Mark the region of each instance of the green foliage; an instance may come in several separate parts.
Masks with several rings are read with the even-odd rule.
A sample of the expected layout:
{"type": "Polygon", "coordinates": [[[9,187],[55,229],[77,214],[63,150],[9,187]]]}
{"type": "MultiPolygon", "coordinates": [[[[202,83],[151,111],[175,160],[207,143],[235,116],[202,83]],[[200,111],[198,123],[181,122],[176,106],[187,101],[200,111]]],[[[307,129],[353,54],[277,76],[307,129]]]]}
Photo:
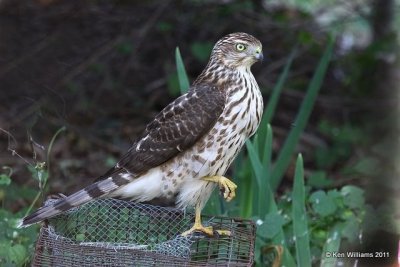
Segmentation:
{"type": "Polygon", "coordinates": [[[310,186],[314,188],[325,188],[333,185],[333,180],[329,179],[327,176],[326,172],[322,171],[316,171],[309,175],[307,182],[310,186]]]}
{"type": "Polygon", "coordinates": [[[283,175],[288,166],[297,143],[306,125],[310,115],[320,88],[321,86],[330,61],[335,41],[332,37],[320,61],[308,88],[307,93],[303,101],[293,127],[280,152],[276,161],[276,164],[273,171],[272,170],[270,181],[272,189],[275,190],[279,185],[283,177],[283,175]]]}
{"type": "Polygon", "coordinates": [[[313,193],[310,197],[310,201],[312,204],[313,211],[319,215],[323,217],[330,215],[335,213],[337,206],[334,200],[334,197],[331,195],[328,196],[325,191],[320,190],[313,193]]]}
{"type": "Polygon", "coordinates": [[[300,154],[297,159],[294,181],[293,192],[292,216],[293,220],[293,231],[295,239],[296,256],[297,262],[297,266],[311,266],[311,255],[310,251],[309,230],[306,210],[305,205],[306,204],[305,197],[304,175],[303,164],[303,160],[300,154]]]}
{"type": "Polygon", "coordinates": [[[179,83],[179,87],[180,89],[182,94],[187,92],[190,86],[189,80],[186,72],[182,58],[180,52],[179,48],[177,46],[175,53],[176,65],[179,83]]]}
{"type": "Polygon", "coordinates": [[[32,254],[39,227],[37,224],[26,228],[21,229],[17,228],[20,219],[28,214],[40,197],[44,195],[49,175],[50,167],[50,154],[55,141],[57,137],[61,132],[65,131],[65,127],[61,127],[53,136],[47,149],[46,162],[36,162],[35,165],[28,165],[27,167],[31,174],[32,179],[38,182],[39,187],[39,191],[23,186],[18,185],[13,183],[11,178],[12,174],[12,169],[6,166],[2,166],[3,170],[7,170],[8,173],[0,173],[0,201],[2,205],[0,209],[0,227],[1,231],[0,240],[0,266],[26,266],[32,254]],[[22,198],[32,203],[29,208],[20,210],[14,213],[9,210],[8,206],[17,200],[21,201],[22,198]]]}
{"type": "MultiPolygon", "coordinates": [[[[38,228],[34,227],[19,229],[16,226],[19,219],[24,215],[23,211],[13,214],[4,207],[0,209],[0,227],[1,231],[0,238],[0,266],[22,266],[30,259],[30,254],[33,250],[34,243],[37,235],[38,228]]],[[[12,186],[11,171],[11,169],[9,174],[0,174],[1,181],[8,181],[5,183],[0,183],[0,201],[4,204],[9,196],[24,196],[25,188],[12,186]]]]}
{"type": "Polygon", "coordinates": [[[348,124],[339,126],[326,120],[322,120],[318,126],[319,131],[324,135],[330,140],[332,140],[332,144],[328,147],[318,147],[315,153],[316,163],[319,168],[328,168],[332,167],[336,163],[348,158],[352,151],[352,144],[356,143],[361,144],[365,142],[366,140],[365,134],[358,128],[354,126],[348,124]]]}
{"type": "Polygon", "coordinates": [[[7,186],[8,185],[11,183],[11,178],[10,178],[12,173],[12,169],[10,167],[4,166],[3,167],[4,170],[8,169],[9,171],[9,173],[7,174],[0,174],[0,186],[3,185],[7,186]]]}

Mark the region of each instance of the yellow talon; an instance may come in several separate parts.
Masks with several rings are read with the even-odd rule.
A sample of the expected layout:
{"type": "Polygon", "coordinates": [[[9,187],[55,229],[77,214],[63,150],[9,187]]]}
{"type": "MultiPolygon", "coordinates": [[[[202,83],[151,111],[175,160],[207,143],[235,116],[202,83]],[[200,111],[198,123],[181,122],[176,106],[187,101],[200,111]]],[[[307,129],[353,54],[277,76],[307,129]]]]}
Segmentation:
{"type": "Polygon", "coordinates": [[[183,233],[182,232],[182,236],[186,236],[185,237],[197,231],[202,232],[209,236],[213,236],[213,230],[212,226],[206,227],[204,227],[201,223],[201,210],[198,205],[196,205],[195,212],[195,222],[193,226],[188,230],[183,233]]]}
{"type": "Polygon", "coordinates": [[[202,178],[203,180],[213,182],[218,183],[219,187],[224,190],[224,194],[223,195],[226,200],[228,202],[232,200],[236,195],[235,191],[237,187],[237,185],[229,179],[223,176],[208,176],[202,178]]]}
{"type": "MultiPolygon", "coordinates": [[[[214,235],[214,231],[212,226],[210,226],[206,227],[201,224],[201,210],[199,206],[200,205],[196,205],[195,212],[195,222],[193,226],[188,230],[182,233],[181,235],[185,237],[195,232],[202,232],[207,235],[209,236],[213,236],[214,235]]],[[[215,231],[219,234],[218,235],[230,236],[231,234],[232,233],[228,230],[217,230],[215,231]]]]}
{"type": "MultiPolygon", "coordinates": [[[[218,183],[219,187],[224,190],[223,197],[229,202],[236,196],[235,192],[237,185],[227,178],[223,176],[208,176],[201,179],[203,180],[218,183]]],[[[204,227],[201,223],[201,210],[199,206],[200,205],[196,205],[195,212],[195,222],[193,226],[188,230],[183,233],[182,232],[182,236],[187,236],[195,232],[202,232],[209,236],[214,236],[214,231],[212,226],[204,227]]],[[[215,230],[220,235],[230,236],[231,232],[228,230],[215,230]]]]}

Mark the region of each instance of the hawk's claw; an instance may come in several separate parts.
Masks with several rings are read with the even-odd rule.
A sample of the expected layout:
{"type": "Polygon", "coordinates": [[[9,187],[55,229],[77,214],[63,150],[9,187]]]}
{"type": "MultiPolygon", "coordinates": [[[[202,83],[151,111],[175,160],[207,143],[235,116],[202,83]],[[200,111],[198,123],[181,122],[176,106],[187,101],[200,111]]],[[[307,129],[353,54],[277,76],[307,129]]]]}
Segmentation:
{"type": "Polygon", "coordinates": [[[209,236],[213,236],[214,231],[212,226],[204,227],[200,222],[199,224],[195,222],[195,223],[192,228],[186,231],[181,234],[182,236],[187,237],[189,235],[194,233],[195,232],[201,232],[209,236]]]}
{"type": "Polygon", "coordinates": [[[202,180],[218,183],[219,186],[222,192],[223,189],[223,196],[228,202],[232,200],[236,195],[235,191],[237,187],[238,186],[229,179],[223,176],[209,176],[201,178],[204,179],[202,180]]]}

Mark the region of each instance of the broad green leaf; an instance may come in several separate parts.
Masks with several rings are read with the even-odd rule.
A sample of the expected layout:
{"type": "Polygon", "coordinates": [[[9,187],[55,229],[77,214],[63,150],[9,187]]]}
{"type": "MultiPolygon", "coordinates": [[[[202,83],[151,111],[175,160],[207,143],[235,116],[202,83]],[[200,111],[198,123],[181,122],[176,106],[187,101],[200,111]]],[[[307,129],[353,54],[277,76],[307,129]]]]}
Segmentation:
{"type": "Polygon", "coordinates": [[[9,185],[11,183],[11,179],[8,175],[4,174],[0,174],[0,185],[9,185]]]}
{"type": "Polygon", "coordinates": [[[297,159],[295,173],[293,191],[292,213],[293,221],[293,228],[295,239],[296,256],[297,260],[297,266],[311,266],[311,257],[310,248],[309,231],[307,219],[307,215],[305,205],[305,196],[304,177],[303,160],[301,154],[299,154],[297,159]]]}
{"type": "Polygon", "coordinates": [[[351,185],[347,185],[342,188],[340,192],[343,197],[344,203],[347,206],[353,209],[362,208],[364,204],[365,200],[364,199],[364,192],[361,188],[351,185]]]}
{"type": "Polygon", "coordinates": [[[309,199],[309,200],[312,204],[312,207],[315,212],[320,215],[324,217],[332,214],[336,211],[337,207],[337,206],[333,198],[328,196],[324,191],[317,191],[313,193],[312,193],[309,199]]]}
{"type": "Polygon", "coordinates": [[[283,216],[276,212],[272,212],[272,213],[267,214],[264,219],[262,224],[258,227],[257,232],[261,237],[266,238],[272,239],[273,238],[277,235],[282,228],[282,227],[285,222],[283,216]]]}
{"type": "Polygon", "coordinates": [[[189,81],[184,65],[180,52],[179,48],[177,46],[176,48],[175,54],[175,58],[176,64],[178,77],[181,93],[183,94],[187,92],[190,86],[189,81]]]}

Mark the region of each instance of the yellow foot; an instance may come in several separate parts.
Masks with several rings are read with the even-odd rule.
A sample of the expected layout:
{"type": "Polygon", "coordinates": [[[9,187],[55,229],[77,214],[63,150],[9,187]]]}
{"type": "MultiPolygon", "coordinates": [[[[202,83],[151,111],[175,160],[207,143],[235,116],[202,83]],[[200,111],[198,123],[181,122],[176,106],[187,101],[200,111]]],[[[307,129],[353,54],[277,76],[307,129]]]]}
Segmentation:
{"type": "Polygon", "coordinates": [[[238,186],[229,179],[223,176],[208,176],[202,178],[203,180],[213,182],[218,183],[219,186],[222,191],[223,189],[223,195],[227,202],[228,201],[229,202],[230,201],[236,196],[235,191],[237,187],[238,186]]]}
{"type": "Polygon", "coordinates": [[[186,237],[187,236],[194,233],[195,232],[201,232],[209,236],[213,236],[213,228],[212,226],[204,227],[202,224],[198,224],[196,222],[192,228],[188,230],[183,233],[182,232],[182,236],[186,237]]]}
{"type": "MultiPolygon", "coordinates": [[[[214,236],[214,231],[212,226],[205,227],[202,225],[197,225],[195,224],[192,228],[188,230],[181,234],[182,236],[186,237],[194,233],[195,232],[201,232],[211,237],[214,236]]],[[[228,230],[215,230],[216,234],[220,236],[231,236],[231,232],[228,230]]]]}
{"type": "MultiPolygon", "coordinates": [[[[196,232],[201,232],[209,236],[213,236],[214,235],[214,231],[212,226],[204,227],[201,223],[201,209],[198,203],[195,208],[195,221],[193,227],[181,234],[181,235],[185,237],[196,232]]],[[[231,232],[228,230],[216,230],[215,232],[219,235],[231,236],[231,232]]]]}

